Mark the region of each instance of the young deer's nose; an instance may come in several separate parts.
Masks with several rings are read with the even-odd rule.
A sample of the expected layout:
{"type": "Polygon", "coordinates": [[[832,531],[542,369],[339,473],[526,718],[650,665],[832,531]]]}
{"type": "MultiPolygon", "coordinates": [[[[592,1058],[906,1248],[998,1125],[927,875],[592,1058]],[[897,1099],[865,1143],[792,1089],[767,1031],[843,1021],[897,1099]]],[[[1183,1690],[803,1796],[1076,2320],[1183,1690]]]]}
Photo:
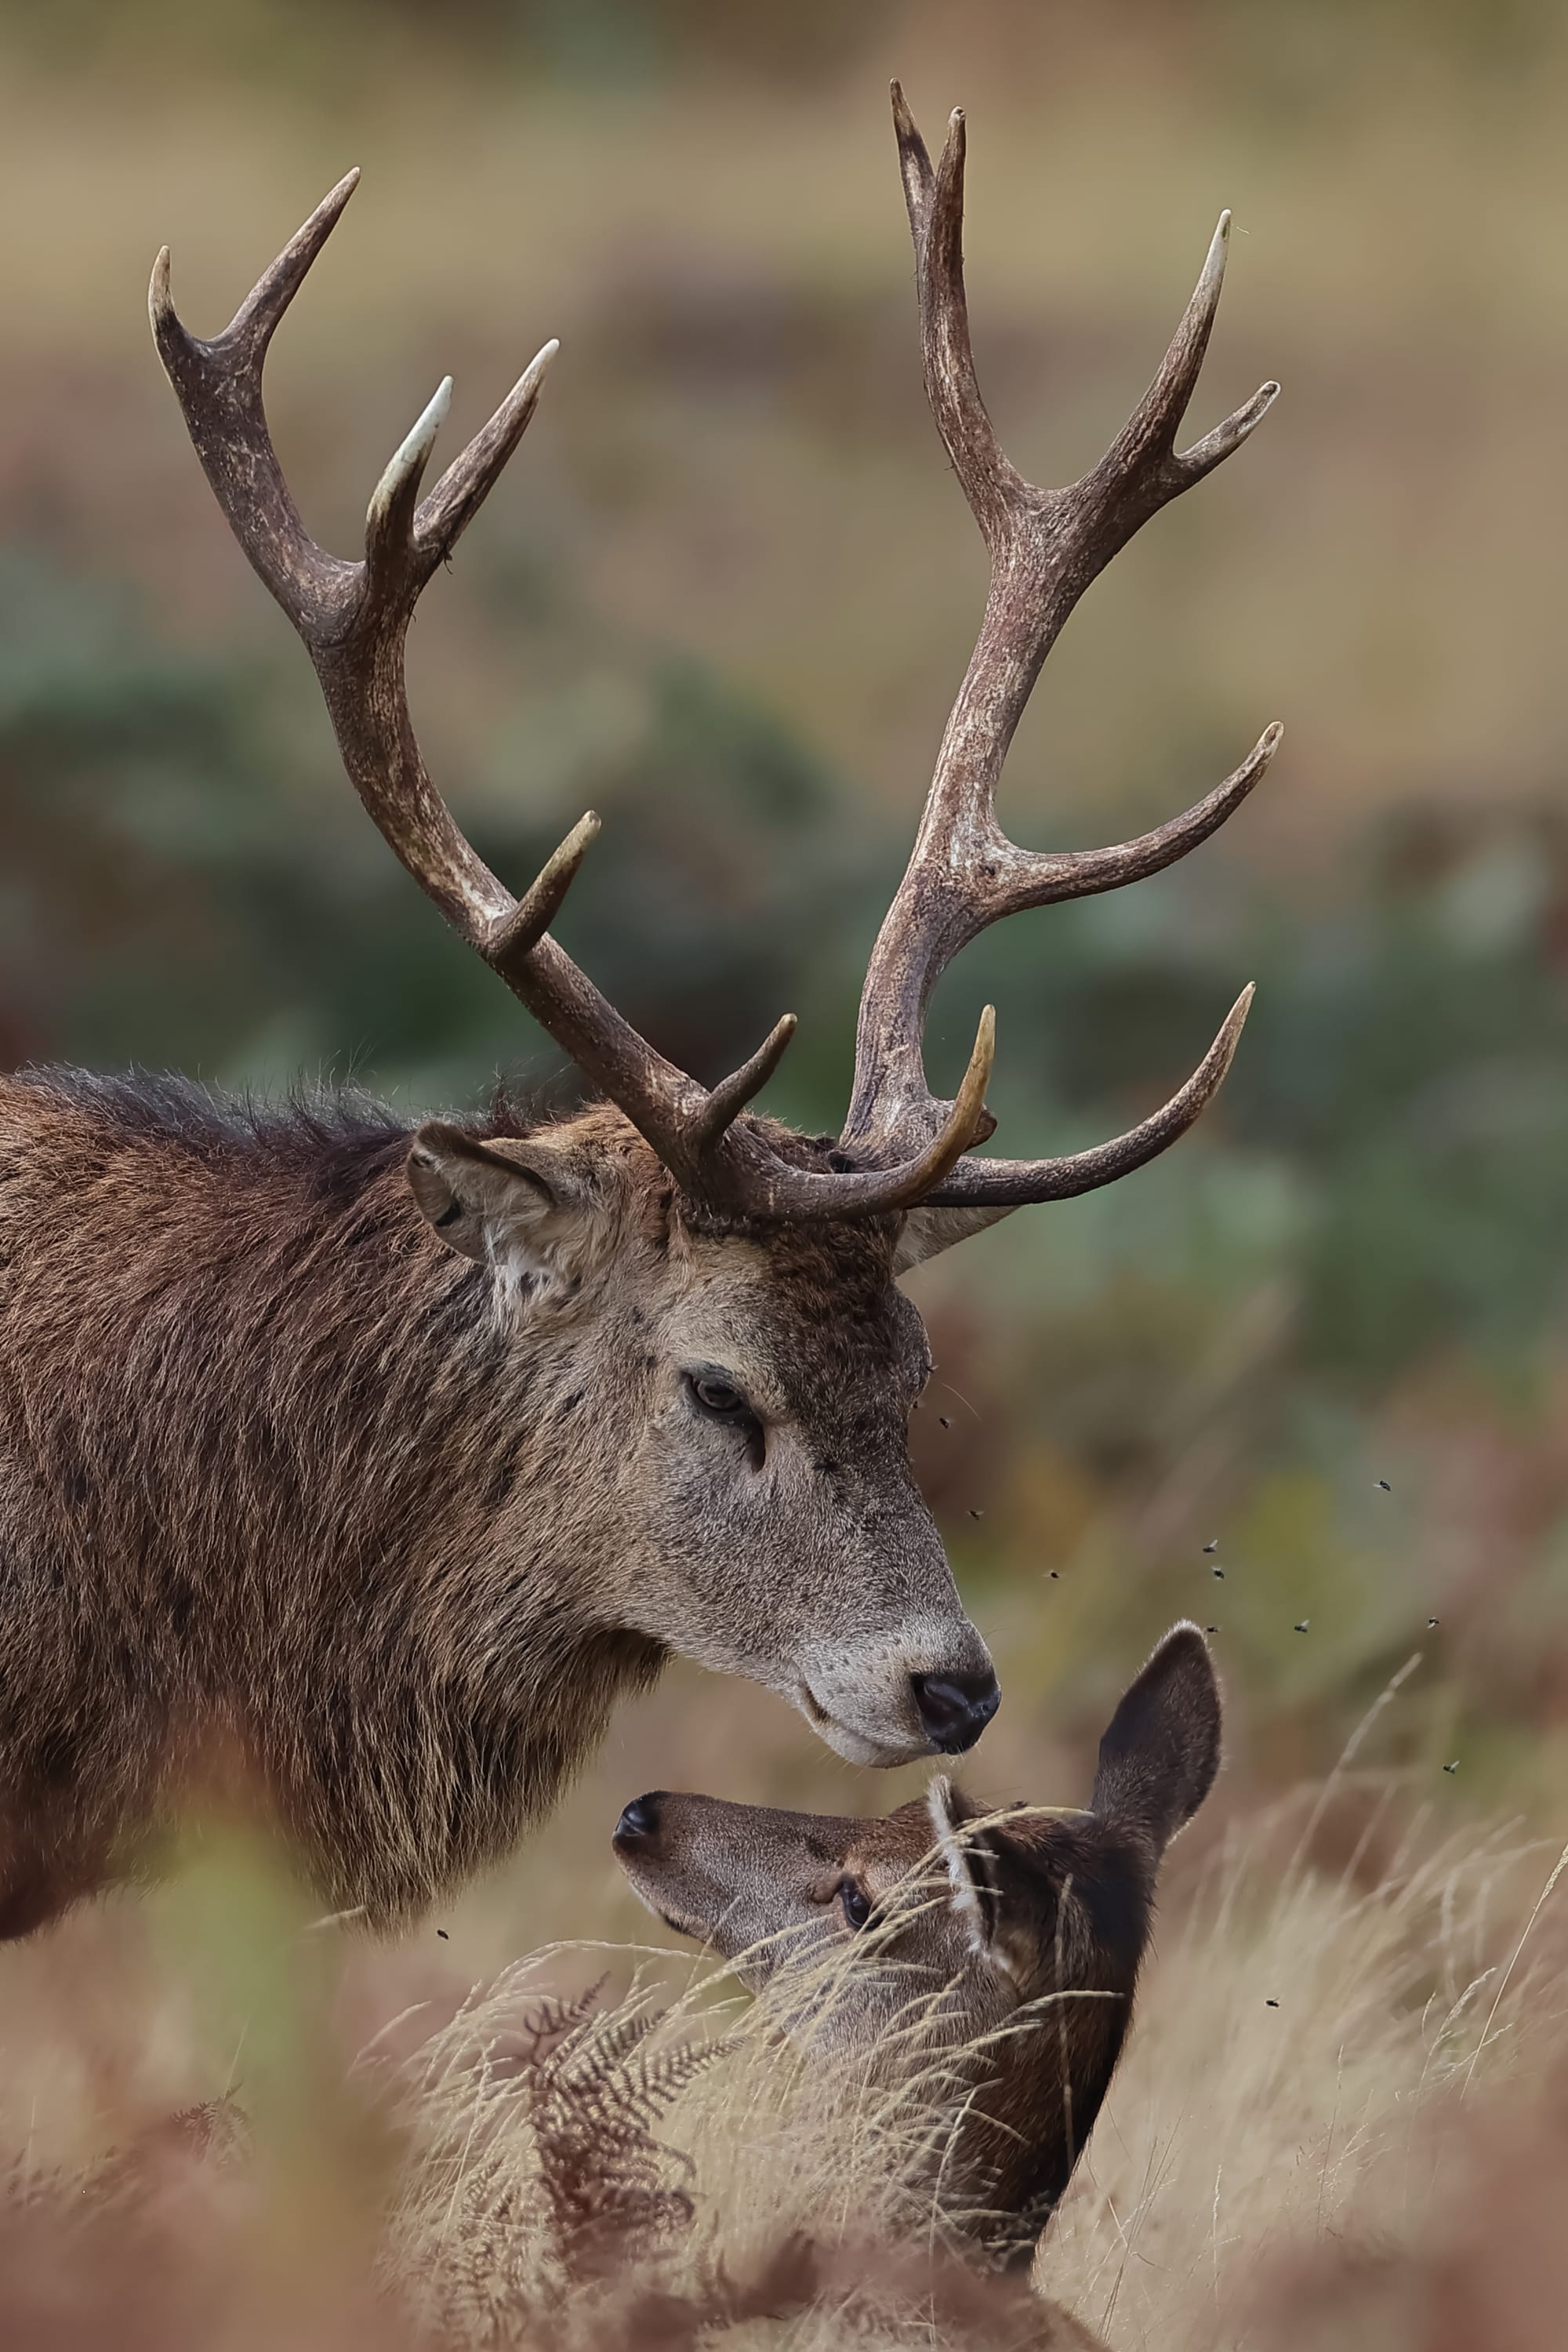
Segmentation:
{"type": "Polygon", "coordinates": [[[634,1800],[624,1808],[613,1834],[613,1845],[618,1851],[623,1851],[652,1839],[657,1832],[663,1791],[652,1791],[634,1800]]]}
{"type": "Polygon", "coordinates": [[[1001,1695],[994,1675],[988,1669],[980,1672],[946,1675],[915,1674],[910,1679],[918,1712],[933,1747],[942,1753],[958,1754],[973,1746],[999,1706],[1001,1695]]]}

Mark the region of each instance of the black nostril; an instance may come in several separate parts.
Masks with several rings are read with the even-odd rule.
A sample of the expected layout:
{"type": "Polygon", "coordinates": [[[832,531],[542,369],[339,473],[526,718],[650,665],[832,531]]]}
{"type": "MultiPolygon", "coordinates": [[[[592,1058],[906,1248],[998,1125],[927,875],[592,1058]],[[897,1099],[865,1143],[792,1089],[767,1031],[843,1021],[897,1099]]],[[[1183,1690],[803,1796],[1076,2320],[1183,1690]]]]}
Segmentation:
{"type": "Polygon", "coordinates": [[[943,1675],[914,1674],[910,1679],[918,1712],[933,1747],[942,1753],[958,1754],[973,1746],[1000,1705],[1000,1691],[994,1674],[988,1669],[978,1672],[943,1675]]]}
{"type": "Polygon", "coordinates": [[[652,1791],[634,1800],[624,1808],[613,1835],[613,1844],[618,1848],[651,1839],[658,1831],[662,1791],[652,1791]]]}

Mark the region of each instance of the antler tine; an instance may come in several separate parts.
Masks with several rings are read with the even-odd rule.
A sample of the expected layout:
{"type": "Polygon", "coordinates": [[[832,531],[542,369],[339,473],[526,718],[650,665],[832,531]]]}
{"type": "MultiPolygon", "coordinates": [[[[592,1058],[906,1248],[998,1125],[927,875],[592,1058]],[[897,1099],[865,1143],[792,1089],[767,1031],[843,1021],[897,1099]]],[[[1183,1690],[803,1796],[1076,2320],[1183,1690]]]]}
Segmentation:
{"type": "Polygon", "coordinates": [[[366,588],[369,594],[392,600],[405,595],[417,562],[415,521],[421,483],[440,428],[449,411],[454,379],[445,376],[432,398],[384,470],[367,509],[365,532],[366,588]]]}
{"type": "Polygon", "coordinates": [[[740,1067],[710,1092],[706,1104],[692,1124],[691,1143],[699,1152],[708,1150],[730,1129],[746,1105],[761,1092],[776,1069],[797,1029],[797,1017],[791,1013],[782,1017],[758,1049],[740,1067]]]}
{"type": "MultiPolygon", "coordinates": [[[[1275,725],[1230,778],[1182,815],[1135,840],[1096,851],[1051,856],[1020,849],[997,824],[994,799],[1006,752],[1042,664],[1084,589],[1143,522],[1241,444],[1274,399],[1273,383],[1184,454],[1173,446],[1205,352],[1223,282],[1230,216],[1221,217],[1196,288],[1150,388],[1099,465],[1063,490],[1027,483],[1002,453],[978,389],[969,333],[962,247],[965,131],[958,110],[935,169],[896,83],[892,106],[915,254],[926,391],[938,428],[993,558],[991,582],[978,641],[945,730],[913,854],[870,956],[859,1014],[854,1088],[842,1146],[877,1160],[903,1153],[944,1116],[924,1076],[921,1040],[925,1014],[937,981],[957,952],[992,922],[1023,908],[1115,887],[1165,867],[1214,832],[1261,781],[1281,734],[1275,725]]],[[[1130,1138],[1058,1164],[1038,1181],[1087,1190],[1175,1139],[1218,1084],[1236,1038],[1220,1055],[1217,1045],[1188,1087],[1130,1138]]],[[[972,1189],[998,1162],[958,1170],[927,1198],[935,1204],[974,1204],[994,1195],[972,1189]]]]}
{"type": "Polygon", "coordinates": [[[417,512],[415,534],[422,551],[427,555],[432,568],[448,556],[514,452],[534,412],[548,368],[561,347],[553,338],[545,343],[485,426],[452,463],[417,512]]]}
{"type": "Polygon", "coordinates": [[[1005,1209],[1069,1198],[1101,1187],[1138,1169],[1165,1150],[1194,1124],[1217,1091],[1229,1068],[1255,992],[1250,982],[1236,1002],[1201,1064],[1176,1094],[1141,1125],[1105,1143],[1068,1156],[1034,1160],[965,1160],[944,1181],[925,1194],[921,1206],[1005,1209]]]}
{"type": "Polygon", "coordinates": [[[510,985],[523,962],[549,929],[588,850],[601,831],[601,819],[591,810],[580,819],[507,917],[492,928],[482,950],[493,969],[510,985]]]}
{"type": "Polygon", "coordinates": [[[275,331],[358,185],[361,175],[358,166],[350,170],[321,203],[252,289],[220,341],[243,348],[258,367],[275,331]]]}
{"type": "Polygon", "coordinates": [[[963,112],[955,109],[935,172],[897,81],[891,84],[901,171],[916,256],[926,389],[940,432],[972,509],[994,554],[1004,539],[1013,509],[1037,496],[1002,452],[978,386],[968,325],[962,241],[966,140],[963,112]]]}
{"type": "Polygon", "coordinates": [[[900,82],[895,78],[889,85],[902,182],[912,236],[918,241],[923,232],[934,177],[929,152],[910,110],[900,82]]]}
{"type": "Polygon", "coordinates": [[[1184,452],[1176,453],[1172,462],[1186,475],[1183,488],[1201,479],[1233,453],[1248,437],[1279,396],[1280,385],[1272,380],[1264,383],[1252,397],[1184,452]]]}
{"type": "Polygon", "coordinates": [[[974,908],[974,933],[1002,916],[1077,898],[1100,894],[1148,877],[1176,862],[1216,832],[1262,780],[1284,735],[1283,725],[1273,721],[1245,761],[1224,782],[1178,816],[1127,842],[1096,850],[1061,853],[1026,853],[1007,843],[1008,856],[999,866],[994,895],[974,908]]]}
{"type": "Polygon", "coordinates": [[[1154,378],[1100,465],[1106,471],[1125,469],[1152,451],[1167,457],[1173,450],[1175,436],[1191,400],[1206,352],[1224,283],[1231,218],[1228,209],[1222,212],[1194,290],[1154,378]]]}
{"type": "Polygon", "coordinates": [[[1191,401],[1206,352],[1223,288],[1232,215],[1227,209],[1220,215],[1196,287],[1161,365],[1143,397],[1090,478],[1115,479],[1154,460],[1161,478],[1150,486],[1163,490],[1159,505],[1200,478],[1245,439],[1278,395],[1279,385],[1272,381],[1193,450],[1176,456],[1175,437],[1191,401]]]}

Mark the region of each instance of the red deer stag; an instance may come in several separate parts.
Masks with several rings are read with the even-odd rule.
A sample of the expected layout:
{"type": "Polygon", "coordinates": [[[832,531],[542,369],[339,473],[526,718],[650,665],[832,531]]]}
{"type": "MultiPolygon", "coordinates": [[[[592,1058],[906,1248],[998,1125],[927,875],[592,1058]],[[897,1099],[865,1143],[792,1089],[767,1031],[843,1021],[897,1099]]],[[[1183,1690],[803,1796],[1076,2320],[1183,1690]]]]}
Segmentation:
{"type": "Polygon", "coordinates": [[[907,1465],[906,1418],[929,1369],[921,1319],[896,1286],[900,1272],[1017,1207],[1100,1187],[1150,1160],[1191,1126],[1225,1076],[1247,1005],[1239,1000],[1197,1071],[1161,1111],[1110,1143],[1058,1160],[980,1160],[994,1024],[987,1010],[956,1100],[933,1098],[921,1072],[921,1021],[937,978],[963,945],[999,917],[1152,875],[1209,836],[1263,776],[1279,730],[1194,809],[1132,842],[1085,854],[1024,852],[1001,833],[992,805],[1004,755],[1041,662],[1079,594],[1137,527],[1240,446],[1275,395],[1272,385],[1184,453],[1174,447],[1220,297],[1226,224],[1153,384],[1104,458],[1068,489],[1032,488],[1000,453],[973,380],[962,275],[963,119],[935,168],[899,95],[898,140],[916,252],[927,393],[994,562],[984,625],[942,747],[915,852],[869,958],[848,1119],[837,1140],[801,1136],[747,1110],[790,1040],[785,1017],[744,1066],[707,1088],[633,1031],[548,930],[596,829],[587,815],[518,899],[463,838],[423,764],[406,704],[403,645],[418,594],[479,509],[532,415],[552,343],[426,496],[420,485],[448,395],[444,383],[374,490],[363,562],[338,560],[309,537],[278,464],[263,410],[262,368],[271,337],[355,186],[343,179],[210,342],[181,325],[161,254],[150,291],[153,334],[200,459],[231,530],[311,656],[348,775],[391,848],[436,906],[575,1063],[601,1098],[575,1118],[426,1122],[334,1104],[252,1112],[174,1082],[29,1070],[0,1085],[0,1934],[20,1934],[130,1865],[195,1755],[235,1754],[275,1804],[327,1898],[381,1921],[405,1916],[516,1839],[599,1735],[617,1693],[647,1683],[671,1650],[783,1694],[843,1756],[879,1766],[970,1746],[997,1705],[997,1685],[907,1465]]]}
{"type": "Polygon", "coordinates": [[[1088,1811],[1016,1807],[993,1812],[963,1799],[944,1778],[884,1820],[816,1817],[655,1790],[625,1808],[613,1844],[637,1895],[675,1931],[700,1937],[767,1997],[794,2039],[826,2063],[852,2103],[863,2103],[865,2081],[908,2095],[892,2111],[898,2140],[921,2151],[911,2180],[923,2226],[935,2194],[942,2221],[1006,2264],[1028,2261],[1087,2141],[1121,2053],[1148,1937],[1163,1852],[1211,1790],[1220,1759],[1221,1702],[1205,1641],[1194,1624],[1173,1627],[1121,1701],[1103,1737],[1088,1811]]]}

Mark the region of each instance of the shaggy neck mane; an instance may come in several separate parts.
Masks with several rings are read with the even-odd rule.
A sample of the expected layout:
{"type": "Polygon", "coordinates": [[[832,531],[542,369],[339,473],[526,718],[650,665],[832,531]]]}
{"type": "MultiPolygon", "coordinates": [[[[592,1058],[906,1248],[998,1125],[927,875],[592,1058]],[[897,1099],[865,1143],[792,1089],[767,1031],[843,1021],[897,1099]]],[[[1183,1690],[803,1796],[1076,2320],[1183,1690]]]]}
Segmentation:
{"type": "MultiPolygon", "coordinates": [[[[8,1083],[26,1107],[26,1149],[0,1150],[0,1341],[7,1360],[0,1448],[39,1465],[30,1526],[0,1536],[27,1570],[36,1639],[70,1646],[50,1594],[97,1584],[100,1606],[156,1635],[133,1659],[147,1690],[102,1695],[102,1708],[140,1706],[166,1770],[180,1746],[238,1744],[259,1761],[273,1800],[327,1875],[331,1898],[384,1918],[406,1912],[510,1844],[598,1735],[616,1695],[658,1670],[657,1644],[594,1622],[560,1528],[574,1462],[591,1445],[571,1348],[534,1349],[498,1327],[486,1272],[445,1249],[414,1208],[403,1167],[408,1131],[387,1110],[351,1095],[266,1108],[218,1098],[178,1079],[39,1072],[8,1083]]],[[[516,1136],[538,1122],[504,1098],[478,1132],[516,1136]]]]}

